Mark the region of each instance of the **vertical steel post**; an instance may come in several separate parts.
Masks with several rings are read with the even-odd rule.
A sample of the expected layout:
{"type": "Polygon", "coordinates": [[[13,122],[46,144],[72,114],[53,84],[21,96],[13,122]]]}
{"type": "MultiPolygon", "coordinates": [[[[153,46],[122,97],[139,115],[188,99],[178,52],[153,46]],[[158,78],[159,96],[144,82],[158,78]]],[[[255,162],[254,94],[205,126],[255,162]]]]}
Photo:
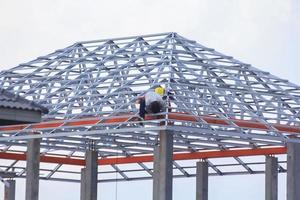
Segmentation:
{"type": "Polygon", "coordinates": [[[160,171],[159,166],[160,162],[159,155],[159,147],[158,145],[154,147],[154,153],[153,151],[154,156],[153,165],[153,200],[159,200],[159,179],[160,175],[159,173],[160,171]]]}
{"type": "Polygon", "coordinates": [[[80,193],[80,200],[85,200],[86,193],[85,189],[86,191],[86,179],[85,168],[82,168],[81,171],[81,178],[80,193]]]}
{"type": "Polygon", "coordinates": [[[95,150],[94,145],[95,144],[91,144],[91,145],[87,151],[86,152],[86,159],[85,178],[85,183],[86,181],[85,188],[85,200],[97,200],[97,193],[98,173],[98,152],[95,150]]]}
{"type": "Polygon", "coordinates": [[[288,146],[287,155],[287,200],[299,200],[300,198],[300,144],[296,143],[288,143],[287,148],[288,146]]]}
{"type": "Polygon", "coordinates": [[[196,200],[208,200],[208,162],[206,161],[198,161],[196,165],[196,200]]]}
{"type": "Polygon", "coordinates": [[[159,200],[172,200],[172,194],[173,174],[173,133],[169,131],[161,130],[159,134],[160,139],[159,152],[159,200]]]}
{"type": "Polygon", "coordinates": [[[277,200],[278,198],[278,160],[276,157],[268,156],[266,158],[265,181],[265,199],[268,200],[277,200]]]}
{"type": "Polygon", "coordinates": [[[27,162],[26,167],[26,196],[25,200],[38,200],[39,198],[39,177],[40,157],[40,141],[41,139],[37,138],[39,139],[32,139],[28,140],[27,146],[26,161],[27,162]]]}
{"type": "Polygon", "coordinates": [[[5,186],[4,195],[4,200],[15,200],[15,182],[16,184],[15,180],[7,180],[8,184],[9,182],[9,187],[5,186]]]}

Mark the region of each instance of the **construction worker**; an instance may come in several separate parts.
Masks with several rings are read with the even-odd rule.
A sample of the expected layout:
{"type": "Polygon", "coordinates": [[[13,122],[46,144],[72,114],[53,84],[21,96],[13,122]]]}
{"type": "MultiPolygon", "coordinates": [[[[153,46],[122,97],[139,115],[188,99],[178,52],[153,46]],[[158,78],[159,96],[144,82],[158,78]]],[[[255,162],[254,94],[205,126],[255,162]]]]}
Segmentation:
{"type": "Polygon", "coordinates": [[[139,98],[139,102],[140,106],[139,110],[139,114],[141,118],[145,119],[145,115],[146,113],[151,114],[156,114],[160,112],[164,111],[165,107],[165,103],[163,99],[164,94],[165,92],[164,88],[163,88],[159,86],[154,89],[154,91],[149,91],[143,96],[139,98]]]}

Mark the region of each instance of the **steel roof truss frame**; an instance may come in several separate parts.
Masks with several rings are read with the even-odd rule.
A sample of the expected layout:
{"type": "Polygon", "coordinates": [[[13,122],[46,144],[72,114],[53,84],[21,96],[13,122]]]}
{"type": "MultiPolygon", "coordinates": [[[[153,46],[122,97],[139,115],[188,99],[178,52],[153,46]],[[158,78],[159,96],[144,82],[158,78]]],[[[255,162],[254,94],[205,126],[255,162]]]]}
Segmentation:
{"type": "MultiPolygon", "coordinates": [[[[252,148],[259,149],[284,145],[288,142],[299,142],[300,130],[300,87],[285,80],[209,48],[171,32],[167,33],[100,40],[78,42],[72,45],[0,73],[0,86],[43,105],[49,109],[50,113],[44,116],[41,124],[4,127],[0,132],[0,151],[23,153],[27,139],[42,138],[41,147],[45,155],[57,155],[68,158],[83,154],[87,147],[87,141],[92,140],[96,142],[100,157],[151,155],[158,140],[158,131],[169,130],[174,133],[174,153],[252,148]],[[144,121],[138,116],[139,108],[136,102],[139,97],[160,84],[168,92],[166,110],[158,115],[148,115],[144,121]],[[27,135],[32,131],[41,133],[39,135],[27,135]]],[[[254,165],[264,165],[260,162],[245,162],[242,157],[237,156],[232,158],[234,162],[222,165],[215,165],[212,159],[208,159],[209,165],[213,171],[210,175],[244,174],[264,173],[255,169],[254,165]],[[243,168],[229,173],[221,168],[227,166],[238,166],[243,168]]],[[[140,162],[136,164],[140,169],[122,169],[121,165],[111,166],[113,170],[99,173],[116,173],[120,175],[119,180],[139,180],[152,178],[152,169],[147,163],[140,162]],[[131,177],[128,172],[141,172],[146,172],[144,176],[131,177]]],[[[72,174],[79,175],[80,171],[73,171],[60,164],[56,164],[52,169],[42,169],[42,179],[65,181],[79,181],[72,178],[72,174]],[[60,173],[71,176],[67,178],[58,177],[60,173]]],[[[177,160],[172,166],[180,172],[174,177],[184,177],[195,176],[189,171],[196,166],[182,166],[177,160]]],[[[20,161],[16,160],[4,166],[7,171],[17,170],[20,177],[25,177],[25,169],[20,161]]],[[[282,162],[280,166],[280,173],[285,171],[282,162]]],[[[99,180],[102,181],[115,181],[115,178],[99,180]]]]}

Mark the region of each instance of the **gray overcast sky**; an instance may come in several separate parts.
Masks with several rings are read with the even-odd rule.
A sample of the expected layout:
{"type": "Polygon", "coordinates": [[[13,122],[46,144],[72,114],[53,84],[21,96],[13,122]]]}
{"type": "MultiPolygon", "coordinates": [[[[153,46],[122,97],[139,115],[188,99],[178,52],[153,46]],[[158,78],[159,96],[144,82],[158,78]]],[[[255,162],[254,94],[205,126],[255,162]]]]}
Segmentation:
{"type": "MultiPolygon", "coordinates": [[[[201,44],[215,49],[225,54],[230,55],[263,70],[296,83],[300,84],[299,76],[300,70],[298,66],[300,54],[300,3],[295,0],[190,0],[183,1],[171,0],[114,0],[106,1],[98,0],[28,0],[24,1],[12,0],[0,0],[0,69],[6,69],[69,45],[77,41],[98,39],[172,31],[176,32],[190,39],[196,40],[201,44]]],[[[209,194],[211,200],[236,199],[251,200],[264,198],[264,187],[263,176],[256,175],[252,176],[211,177],[209,194]]],[[[75,184],[51,182],[41,182],[40,196],[42,200],[65,199],[79,199],[79,185],[75,184]]],[[[151,200],[151,180],[142,182],[118,183],[118,200],[130,199],[135,200],[140,199],[151,200]]],[[[195,187],[193,178],[179,179],[174,181],[174,199],[194,199],[195,187]]],[[[115,199],[115,184],[99,184],[99,199],[111,200],[115,199]]],[[[285,175],[280,175],[280,200],[285,200],[285,175]]],[[[18,181],[18,200],[24,199],[24,181],[18,181]]],[[[0,185],[0,193],[4,186],[0,185]]]]}

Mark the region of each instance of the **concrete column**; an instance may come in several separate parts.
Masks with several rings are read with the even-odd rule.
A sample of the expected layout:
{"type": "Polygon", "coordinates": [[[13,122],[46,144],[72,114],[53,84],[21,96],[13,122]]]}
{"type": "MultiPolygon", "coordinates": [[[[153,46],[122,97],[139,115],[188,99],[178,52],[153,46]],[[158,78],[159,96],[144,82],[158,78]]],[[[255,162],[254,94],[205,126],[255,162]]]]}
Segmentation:
{"type": "Polygon", "coordinates": [[[98,165],[97,161],[98,159],[98,155],[97,151],[93,150],[88,150],[86,153],[86,159],[85,178],[85,183],[86,181],[85,188],[85,200],[97,200],[97,192],[98,174],[98,165]]]}
{"type": "Polygon", "coordinates": [[[196,167],[196,200],[208,200],[208,162],[204,161],[199,161],[201,162],[197,162],[196,167]]]}
{"type": "Polygon", "coordinates": [[[300,144],[296,143],[288,143],[287,148],[288,146],[287,155],[287,200],[299,200],[300,198],[300,144]]]}
{"type": "Polygon", "coordinates": [[[159,157],[159,146],[155,146],[153,154],[154,154],[153,169],[153,200],[159,200],[159,170],[160,170],[159,167],[160,160],[159,157]]]}
{"type": "Polygon", "coordinates": [[[81,171],[81,178],[80,193],[80,200],[85,200],[86,190],[85,192],[86,184],[86,179],[85,168],[82,168],[81,171]]]}
{"type": "Polygon", "coordinates": [[[4,200],[15,200],[15,180],[7,180],[8,184],[9,182],[9,187],[5,186],[4,196],[4,200]]]}
{"type": "Polygon", "coordinates": [[[169,131],[167,131],[161,130],[159,134],[160,139],[159,152],[159,196],[159,200],[172,200],[172,194],[173,174],[173,133],[169,131]]]}
{"type": "Polygon", "coordinates": [[[277,200],[278,198],[278,159],[275,157],[267,156],[266,159],[265,178],[265,199],[268,200],[277,200]]]}
{"type": "Polygon", "coordinates": [[[39,198],[39,176],[40,156],[40,139],[29,139],[27,145],[27,150],[26,157],[27,161],[26,168],[26,196],[25,200],[38,200],[39,198]]]}

